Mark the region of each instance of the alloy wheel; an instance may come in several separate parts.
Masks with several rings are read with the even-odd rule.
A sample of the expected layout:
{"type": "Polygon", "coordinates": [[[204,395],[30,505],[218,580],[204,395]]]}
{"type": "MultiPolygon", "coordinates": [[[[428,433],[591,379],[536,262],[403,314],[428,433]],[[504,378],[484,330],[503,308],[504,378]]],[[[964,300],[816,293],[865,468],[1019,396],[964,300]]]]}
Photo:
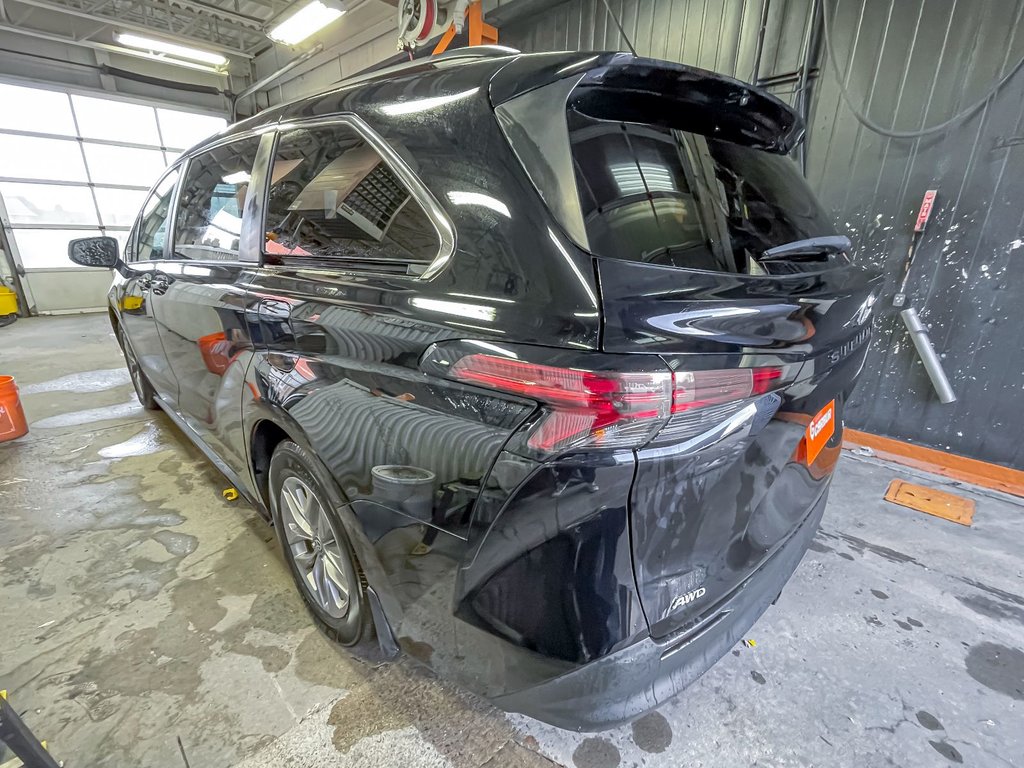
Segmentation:
{"type": "Polygon", "coordinates": [[[333,618],[343,618],[348,611],[350,584],[343,566],[345,558],[324,507],[314,491],[300,478],[292,476],[285,479],[280,489],[279,504],[287,548],[309,595],[323,611],[333,618]]]}

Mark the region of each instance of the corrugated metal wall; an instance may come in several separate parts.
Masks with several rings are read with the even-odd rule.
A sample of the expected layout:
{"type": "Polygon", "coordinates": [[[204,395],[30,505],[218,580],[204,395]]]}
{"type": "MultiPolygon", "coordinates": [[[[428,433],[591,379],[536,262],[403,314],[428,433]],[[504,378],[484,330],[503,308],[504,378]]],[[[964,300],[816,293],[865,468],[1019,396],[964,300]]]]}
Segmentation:
{"type": "MultiPolygon", "coordinates": [[[[808,178],[857,248],[857,261],[882,268],[889,278],[865,375],[846,416],[850,426],[1024,469],[1024,182],[1024,71],[978,113],[946,133],[918,140],[891,140],[863,128],[844,104],[822,47],[818,62],[822,74],[814,81],[808,136],[808,178]],[[910,242],[912,226],[925,189],[939,189],[935,213],[920,245],[909,282],[909,300],[928,325],[960,400],[952,405],[940,405],[891,302],[910,242]]],[[[910,131],[941,122],[975,101],[1024,55],[1024,0],[825,0],[838,64],[854,102],[878,124],[910,131]]],[[[764,0],[610,0],[639,54],[684,62],[749,79],[764,0]]],[[[626,48],[601,0],[570,0],[501,29],[501,43],[527,50],[626,48]]],[[[792,73],[801,64],[810,0],[771,0],[760,77],[792,73]]],[[[795,85],[783,82],[773,90],[792,103],[795,85]]]]}

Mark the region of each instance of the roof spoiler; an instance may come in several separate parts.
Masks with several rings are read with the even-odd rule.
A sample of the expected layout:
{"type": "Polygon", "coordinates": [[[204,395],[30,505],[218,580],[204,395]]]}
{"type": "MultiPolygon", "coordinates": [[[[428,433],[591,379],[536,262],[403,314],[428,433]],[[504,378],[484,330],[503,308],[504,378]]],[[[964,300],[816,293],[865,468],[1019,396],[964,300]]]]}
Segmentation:
{"type": "Polygon", "coordinates": [[[580,79],[567,98],[567,107],[594,118],[659,125],[666,128],[689,131],[781,154],[790,152],[804,136],[804,125],[797,112],[776,97],[747,83],[706,70],[675,63],[612,52],[612,53],[552,55],[542,67],[530,54],[518,57],[495,74],[490,83],[491,102],[495,107],[524,93],[568,77],[580,79]]]}

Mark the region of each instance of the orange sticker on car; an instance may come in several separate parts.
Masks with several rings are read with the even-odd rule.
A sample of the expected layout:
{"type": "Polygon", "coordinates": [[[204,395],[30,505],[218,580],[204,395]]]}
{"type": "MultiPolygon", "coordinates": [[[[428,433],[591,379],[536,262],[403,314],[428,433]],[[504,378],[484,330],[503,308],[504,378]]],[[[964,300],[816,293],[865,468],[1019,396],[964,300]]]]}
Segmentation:
{"type": "Polygon", "coordinates": [[[835,400],[830,402],[811,419],[805,431],[806,459],[808,465],[812,464],[835,432],[835,400]]]}

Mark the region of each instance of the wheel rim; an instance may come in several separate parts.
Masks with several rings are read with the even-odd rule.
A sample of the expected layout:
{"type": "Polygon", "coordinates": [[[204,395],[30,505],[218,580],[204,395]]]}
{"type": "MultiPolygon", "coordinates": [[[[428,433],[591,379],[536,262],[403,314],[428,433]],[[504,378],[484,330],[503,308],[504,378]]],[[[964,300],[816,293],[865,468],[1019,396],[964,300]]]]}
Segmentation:
{"type": "Polygon", "coordinates": [[[344,618],[349,608],[349,581],[344,568],[345,557],[323,506],[310,486],[297,477],[288,477],[283,481],[279,497],[282,524],[288,550],[307,592],[320,608],[333,618],[344,618]]]}

